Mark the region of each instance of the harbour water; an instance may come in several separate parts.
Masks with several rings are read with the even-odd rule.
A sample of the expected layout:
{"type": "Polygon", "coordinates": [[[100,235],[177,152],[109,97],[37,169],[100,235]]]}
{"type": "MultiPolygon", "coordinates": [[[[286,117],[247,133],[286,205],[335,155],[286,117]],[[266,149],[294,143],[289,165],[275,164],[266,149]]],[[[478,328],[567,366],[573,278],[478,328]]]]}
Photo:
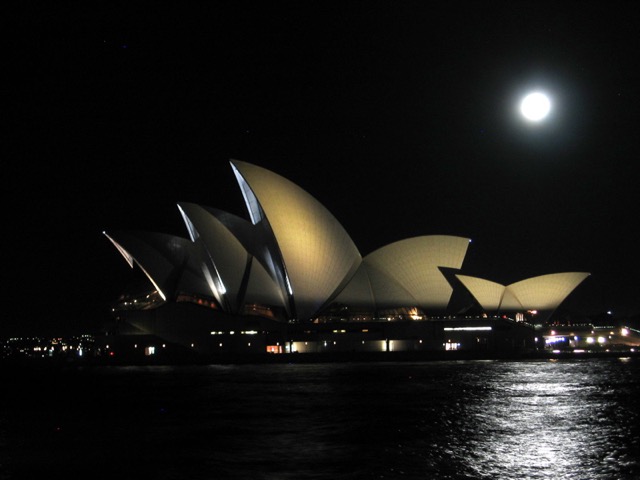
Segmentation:
{"type": "Polygon", "coordinates": [[[9,369],[3,371],[0,407],[0,479],[73,478],[302,480],[307,479],[639,479],[640,471],[640,359],[626,357],[548,360],[489,360],[238,365],[108,366],[9,369]]]}

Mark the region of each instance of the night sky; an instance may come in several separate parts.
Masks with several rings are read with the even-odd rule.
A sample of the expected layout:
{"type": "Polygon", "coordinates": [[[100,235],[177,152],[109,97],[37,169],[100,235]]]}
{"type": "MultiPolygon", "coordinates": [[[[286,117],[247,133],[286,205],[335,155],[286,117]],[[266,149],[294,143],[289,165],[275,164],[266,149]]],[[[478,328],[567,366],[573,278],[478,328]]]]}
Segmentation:
{"type": "Polygon", "coordinates": [[[22,2],[5,16],[12,24],[5,47],[5,134],[2,143],[5,199],[3,297],[8,308],[0,321],[0,334],[90,332],[108,317],[109,304],[137,278],[101,231],[136,229],[188,236],[175,204],[184,200],[247,216],[229,160],[236,159],[260,165],[293,181],[330,210],[351,235],[363,256],[384,245],[418,235],[445,234],[472,238],[462,272],[505,284],[548,273],[583,271],[592,273],[562,305],[584,316],[609,310],[619,317],[640,312],[638,241],[638,152],[640,116],[640,17],[633,2],[502,2],[344,1],[236,2],[22,2]],[[534,127],[524,121],[517,110],[519,97],[533,88],[547,91],[554,105],[550,117],[534,127]]]}

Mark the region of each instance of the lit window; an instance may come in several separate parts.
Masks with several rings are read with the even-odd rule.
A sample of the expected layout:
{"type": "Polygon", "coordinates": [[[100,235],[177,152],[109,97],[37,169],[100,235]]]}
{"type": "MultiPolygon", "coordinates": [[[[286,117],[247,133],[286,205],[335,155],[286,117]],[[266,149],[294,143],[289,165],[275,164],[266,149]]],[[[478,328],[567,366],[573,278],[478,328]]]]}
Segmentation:
{"type": "Polygon", "coordinates": [[[460,343],[452,342],[449,340],[445,345],[445,350],[449,351],[450,350],[458,350],[460,347],[460,343]]]}

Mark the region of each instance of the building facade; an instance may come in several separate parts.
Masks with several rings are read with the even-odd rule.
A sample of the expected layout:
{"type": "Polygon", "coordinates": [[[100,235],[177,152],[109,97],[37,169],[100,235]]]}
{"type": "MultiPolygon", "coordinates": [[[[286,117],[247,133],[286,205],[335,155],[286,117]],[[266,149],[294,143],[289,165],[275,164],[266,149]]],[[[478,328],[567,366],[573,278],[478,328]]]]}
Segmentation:
{"type": "Polygon", "coordinates": [[[218,352],[306,353],[367,351],[384,352],[402,351],[505,350],[535,348],[531,312],[548,315],[590,274],[582,272],[552,273],[506,286],[494,282],[461,274],[470,239],[446,235],[426,235],[400,240],[363,256],[345,229],[322,204],[294,183],[267,169],[234,159],[230,163],[247,206],[247,219],[217,209],[185,202],[177,204],[188,234],[184,237],[151,232],[103,232],[132,268],[140,269],[149,281],[149,291],[137,296],[125,295],[112,305],[114,320],[108,332],[135,342],[135,336],[159,339],[207,354],[218,352]],[[455,288],[467,290],[480,312],[476,316],[453,315],[448,309],[455,288]]]}

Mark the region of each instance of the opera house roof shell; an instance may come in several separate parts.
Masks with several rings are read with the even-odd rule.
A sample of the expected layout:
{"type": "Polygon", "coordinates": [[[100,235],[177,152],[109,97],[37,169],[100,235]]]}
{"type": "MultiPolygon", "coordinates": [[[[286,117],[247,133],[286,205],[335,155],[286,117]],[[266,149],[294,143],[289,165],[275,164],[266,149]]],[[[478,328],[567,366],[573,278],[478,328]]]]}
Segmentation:
{"type": "MultiPolygon", "coordinates": [[[[363,257],[346,230],[324,206],[300,187],[272,171],[246,162],[231,160],[231,165],[248,210],[248,220],[221,210],[185,202],[177,204],[190,238],[151,232],[103,232],[132,267],[138,266],[142,270],[165,302],[186,293],[212,299],[215,308],[231,314],[249,314],[259,305],[261,311],[279,312],[282,320],[310,320],[334,308],[373,313],[393,309],[429,313],[446,311],[455,286],[443,273],[443,269],[461,270],[470,239],[446,235],[427,235],[403,239],[385,246],[363,257]]],[[[581,271],[544,275],[504,286],[492,281],[460,274],[454,275],[485,311],[554,310],[589,274],[581,271]]]]}
{"type": "Polygon", "coordinates": [[[553,310],[584,280],[590,275],[585,272],[567,272],[563,273],[549,274],[523,280],[506,286],[484,279],[459,274],[455,275],[463,284],[486,311],[510,311],[537,310],[546,311],[553,310]]]}

